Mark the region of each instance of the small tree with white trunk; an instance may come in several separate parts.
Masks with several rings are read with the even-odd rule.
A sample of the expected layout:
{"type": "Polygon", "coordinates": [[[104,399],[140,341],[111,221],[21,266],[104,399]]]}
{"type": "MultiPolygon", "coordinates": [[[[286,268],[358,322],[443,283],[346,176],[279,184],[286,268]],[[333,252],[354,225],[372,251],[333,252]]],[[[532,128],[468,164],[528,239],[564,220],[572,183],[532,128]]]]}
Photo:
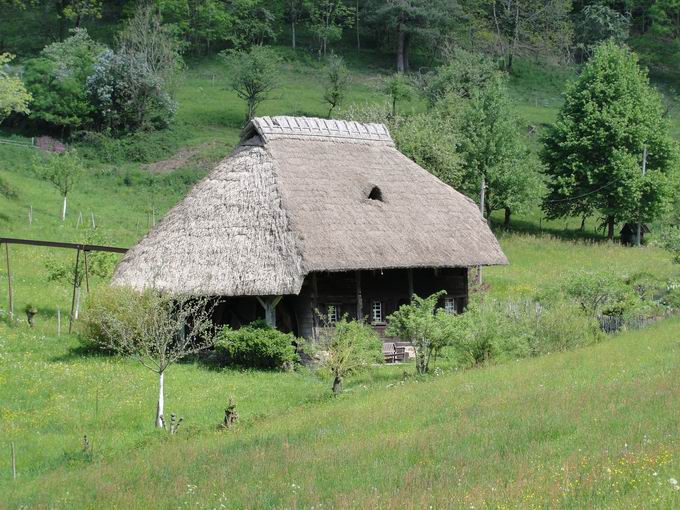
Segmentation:
{"type": "Polygon", "coordinates": [[[67,197],[76,185],[83,172],[83,164],[74,149],[60,154],[51,156],[41,161],[37,166],[37,173],[44,179],[51,183],[60,193],[63,198],[61,217],[61,221],[65,220],[67,205],[67,197]]]}
{"type": "Polygon", "coordinates": [[[213,346],[216,332],[212,320],[214,301],[208,298],[185,295],[174,295],[154,290],[147,290],[140,293],[128,288],[113,288],[94,296],[89,303],[87,315],[87,333],[99,347],[123,355],[132,357],[159,377],[159,388],[155,422],[157,428],[164,428],[164,375],[168,368],[181,359],[213,346]]]}

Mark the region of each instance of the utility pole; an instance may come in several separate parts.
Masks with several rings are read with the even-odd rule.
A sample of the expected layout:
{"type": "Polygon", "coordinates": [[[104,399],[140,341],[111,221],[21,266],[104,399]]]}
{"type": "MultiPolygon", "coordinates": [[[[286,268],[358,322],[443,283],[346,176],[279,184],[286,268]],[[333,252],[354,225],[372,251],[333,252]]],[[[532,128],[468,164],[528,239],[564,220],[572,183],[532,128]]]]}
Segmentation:
{"type": "MultiPolygon", "coordinates": [[[[639,216],[638,220],[636,236],[636,244],[639,248],[641,245],[641,238],[642,224],[641,219],[639,216]]],[[[647,146],[645,145],[643,149],[642,173],[642,177],[646,176],[647,154],[648,156],[647,146]]],[[[638,214],[640,215],[640,210],[638,214]]]]}

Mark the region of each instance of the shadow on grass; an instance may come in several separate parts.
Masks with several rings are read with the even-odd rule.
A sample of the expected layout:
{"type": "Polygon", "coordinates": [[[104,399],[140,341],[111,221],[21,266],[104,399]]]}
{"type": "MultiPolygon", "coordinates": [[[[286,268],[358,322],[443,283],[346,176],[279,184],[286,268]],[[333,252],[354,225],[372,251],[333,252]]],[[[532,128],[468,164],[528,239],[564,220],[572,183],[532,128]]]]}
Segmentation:
{"type": "Polygon", "coordinates": [[[512,233],[533,235],[538,237],[543,236],[548,236],[567,241],[585,241],[597,243],[604,243],[608,241],[605,236],[596,232],[591,229],[576,229],[560,228],[554,225],[554,221],[544,226],[542,221],[538,225],[532,221],[520,219],[513,219],[508,229],[502,223],[492,219],[492,228],[495,233],[512,233]]]}

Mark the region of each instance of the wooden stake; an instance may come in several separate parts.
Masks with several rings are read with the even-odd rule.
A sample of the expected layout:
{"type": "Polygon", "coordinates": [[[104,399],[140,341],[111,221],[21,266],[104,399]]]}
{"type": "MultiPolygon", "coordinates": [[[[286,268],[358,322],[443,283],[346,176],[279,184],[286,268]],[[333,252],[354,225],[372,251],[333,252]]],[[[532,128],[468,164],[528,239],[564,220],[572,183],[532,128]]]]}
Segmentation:
{"type": "Polygon", "coordinates": [[[12,472],[13,480],[16,480],[17,476],[16,475],[16,457],[15,444],[13,441],[11,444],[11,456],[12,472]]]}
{"type": "Polygon", "coordinates": [[[74,273],[73,288],[71,308],[69,320],[69,325],[68,332],[70,335],[72,331],[72,327],[74,319],[74,315],[76,295],[76,291],[78,279],[78,271],[79,263],[80,249],[77,249],[76,263],[74,273]]]}
{"type": "Polygon", "coordinates": [[[8,283],[8,299],[9,315],[11,321],[14,317],[13,300],[13,294],[11,272],[10,265],[9,248],[9,244],[5,242],[6,262],[7,273],[8,283]]]}
{"type": "Polygon", "coordinates": [[[57,310],[57,336],[60,336],[61,334],[61,313],[59,307],[57,310]]]}
{"type": "Polygon", "coordinates": [[[88,266],[88,262],[87,251],[84,251],[84,268],[85,274],[86,290],[89,294],[89,281],[88,266]]]}
{"type": "Polygon", "coordinates": [[[29,207],[29,214],[28,212],[29,225],[32,225],[33,213],[32,205],[30,206],[29,207]]]}
{"type": "Polygon", "coordinates": [[[83,218],[82,211],[80,211],[79,214],[77,221],[76,228],[78,228],[83,222],[83,218]]]}
{"type": "Polygon", "coordinates": [[[96,227],[95,216],[92,210],[90,215],[91,221],[91,225],[94,230],[96,227]]]}
{"type": "Polygon", "coordinates": [[[361,271],[355,271],[356,293],[356,320],[363,323],[363,302],[361,282],[361,271]]]}

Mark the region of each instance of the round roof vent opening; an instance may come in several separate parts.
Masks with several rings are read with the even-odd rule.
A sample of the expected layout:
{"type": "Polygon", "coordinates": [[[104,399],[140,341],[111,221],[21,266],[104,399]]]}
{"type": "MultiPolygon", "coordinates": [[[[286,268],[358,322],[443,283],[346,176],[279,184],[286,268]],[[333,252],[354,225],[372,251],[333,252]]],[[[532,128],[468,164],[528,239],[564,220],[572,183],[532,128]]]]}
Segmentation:
{"type": "Polygon", "coordinates": [[[379,187],[375,186],[371,189],[371,190],[368,196],[369,200],[383,201],[383,198],[382,193],[379,187]]]}

